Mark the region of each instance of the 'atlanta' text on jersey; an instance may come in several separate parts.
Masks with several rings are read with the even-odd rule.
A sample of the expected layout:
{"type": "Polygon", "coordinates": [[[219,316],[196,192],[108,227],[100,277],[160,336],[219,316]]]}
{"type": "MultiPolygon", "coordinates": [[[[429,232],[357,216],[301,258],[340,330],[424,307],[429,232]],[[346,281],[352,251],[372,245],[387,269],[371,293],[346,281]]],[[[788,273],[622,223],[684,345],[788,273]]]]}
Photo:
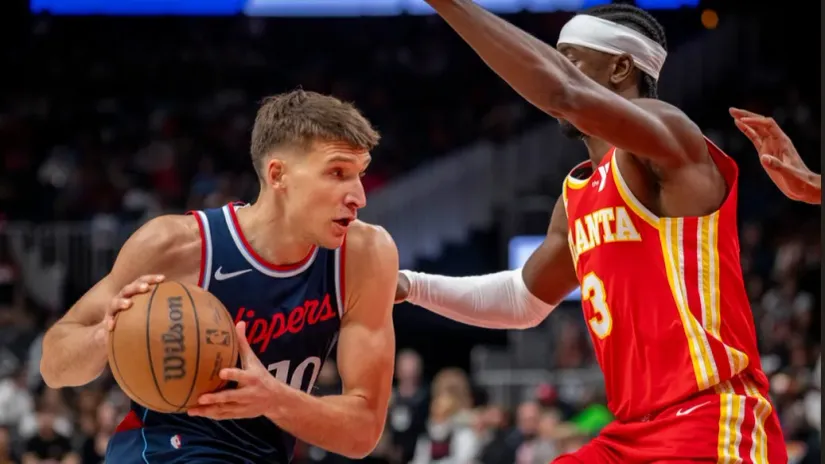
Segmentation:
{"type": "Polygon", "coordinates": [[[738,169],[733,161],[708,140],[708,151],[727,184],[728,194],[716,211],[702,217],[657,217],[635,197],[622,176],[621,160],[613,148],[594,169],[589,161],[575,168],[565,180],[563,198],[568,224],[568,242],[581,287],[583,312],[599,363],[604,373],[609,408],[620,421],[638,420],[708,389],[726,390],[734,376],[747,377],[750,396],[767,404],[767,380],[760,367],[753,320],[741,273],[736,215],[738,169]]]}

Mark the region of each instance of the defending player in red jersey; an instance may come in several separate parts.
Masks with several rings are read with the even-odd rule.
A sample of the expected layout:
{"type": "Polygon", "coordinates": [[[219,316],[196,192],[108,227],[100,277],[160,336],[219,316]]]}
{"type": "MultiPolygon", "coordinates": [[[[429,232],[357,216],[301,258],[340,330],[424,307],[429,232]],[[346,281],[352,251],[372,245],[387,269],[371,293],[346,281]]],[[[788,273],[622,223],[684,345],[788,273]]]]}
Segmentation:
{"type": "Polygon", "coordinates": [[[682,111],[656,98],[657,81],[667,54],[663,29],[649,14],[631,5],[611,5],[595,8],[570,20],[561,31],[556,50],[467,0],[427,0],[442,17],[469,43],[484,61],[528,101],[559,120],[564,133],[584,140],[591,158],[568,175],[544,241],[522,269],[483,276],[453,278],[402,271],[397,296],[459,321],[485,327],[518,328],[536,325],[574,288],[581,284],[584,314],[605,379],[609,407],[618,419],[578,452],[558,458],[559,463],[642,463],[671,462],[785,463],[787,456],[779,421],[768,398],[768,382],[761,368],[753,319],[741,276],[736,218],[738,173],[735,163],[705,138],[697,126],[682,111]]]}

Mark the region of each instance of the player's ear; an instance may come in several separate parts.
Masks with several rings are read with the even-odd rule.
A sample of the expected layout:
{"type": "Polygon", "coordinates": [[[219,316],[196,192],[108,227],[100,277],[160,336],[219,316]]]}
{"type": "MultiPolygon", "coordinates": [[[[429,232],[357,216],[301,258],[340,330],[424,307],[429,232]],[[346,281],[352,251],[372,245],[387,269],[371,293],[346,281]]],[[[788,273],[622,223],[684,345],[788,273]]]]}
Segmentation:
{"type": "Polygon", "coordinates": [[[634,67],[634,63],[632,57],[626,53],[612,58],[610,77],[610,83],[615,86],[620,84],[628,78],[632,72],[634,67]]]}
{"type": "Polygon", "coordinates": [[[284,175],[286,170],[286,166],[283,160],[275,157],[271,157],[266,164],[266,176],[269,186],[275,189],[280,189],[284,187],[284,175]]]}

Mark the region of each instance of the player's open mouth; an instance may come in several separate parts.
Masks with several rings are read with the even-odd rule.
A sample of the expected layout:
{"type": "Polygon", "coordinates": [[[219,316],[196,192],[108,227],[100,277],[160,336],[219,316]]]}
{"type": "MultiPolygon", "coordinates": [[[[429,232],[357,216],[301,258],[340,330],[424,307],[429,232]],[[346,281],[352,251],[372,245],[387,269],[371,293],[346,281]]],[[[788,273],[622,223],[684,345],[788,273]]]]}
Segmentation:
{"type": "Polygon", "coordinates": [[[352,219],[348,218],[344,218],[340,219],[336,219],[332,221],[345,228],[349,226],[352,221],[352,219]]]}

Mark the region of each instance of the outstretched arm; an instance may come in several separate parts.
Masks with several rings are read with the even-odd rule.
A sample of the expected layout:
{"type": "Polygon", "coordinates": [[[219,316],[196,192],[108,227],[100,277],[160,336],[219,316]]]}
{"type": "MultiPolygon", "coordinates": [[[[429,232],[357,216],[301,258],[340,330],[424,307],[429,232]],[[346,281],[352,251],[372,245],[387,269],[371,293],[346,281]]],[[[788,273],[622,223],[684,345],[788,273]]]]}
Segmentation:
{"type": "Polygon", "coordinates": [[[563,202],[560,197],[555,206],[545,241],[529,258],[524,268],[487,275],[466,277],[451,277],[404,271],[400,273],[396,298],[399,302],[405,300],[453,320],[474,326],[497,329],[522,329],[536,326],[546,318],[550,313],[578,284],[568,244],[566,218],[563,202]]]}
{"type": "Polygon", "coordinates": [[[589,78],[557,50],[480,7],[471,0],[426,0],[501,78],[533,105],[553,116],[567,120],[584,133],[606,141],[640,157],[647,158],[663,168],[710,159],[700,130],[680,110],[662,101],[649,99],[627,100],[589,78]]]}
{"type": "Polygon", "coordinates": [[[735,120],[735,124],[751,141],[759,154],[761,164],[771,179],[786,196],[794,200],[814,204],[821,204],[821,176],[811,171],[803,162],[791,140],[773,119],[744,110],[733,108],[730,111],[735,120]]]}

